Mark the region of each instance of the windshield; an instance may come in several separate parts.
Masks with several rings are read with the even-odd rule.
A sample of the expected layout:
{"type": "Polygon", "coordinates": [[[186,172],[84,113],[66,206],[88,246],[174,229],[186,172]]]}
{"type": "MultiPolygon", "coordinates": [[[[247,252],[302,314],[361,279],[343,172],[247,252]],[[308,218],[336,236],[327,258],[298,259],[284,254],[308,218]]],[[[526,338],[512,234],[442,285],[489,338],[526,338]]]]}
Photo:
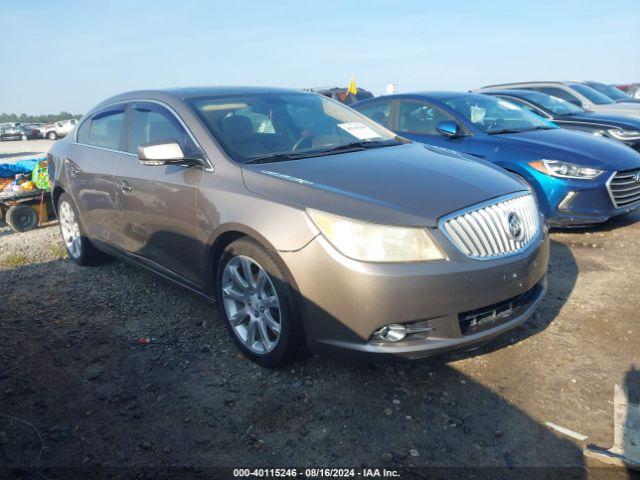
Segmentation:
{"type": "Polygon", "coordinates": [[[589,82],[589,86],[595,90],[614,100],[625,101],[632,100],[629,96],[619,89],[613,86],[597,82],[589,82]]]}
{"type": "Polygon", "coordinates": [[[518,132],[531,130],[556,128],[555,125],[528,111],[508,101],[484,95],[465,95],[458,97],[446,99],[444,103],[462,115],[480,129],[488,134],[518,132]]]}
{"type": "Polygon", "coordinates": [[[242,163],[254,160],[275,157],[280,160],[287,156],[292,157],[316,156],[347,149],[352,145],[355,149],[399,144],[393,133],[340,103],[315,93],[293,92],[225,96],[193,99],[189,103],[224,149],[235,160],[242,163]]]}
{"type": "Polygon", "coordinates": [[[549,111],[555,115],[567,115],[583,113],[586,111],[585,110],[567,101],[557,97],[538,92],[520,91],[518,96],[528,101],[549,111]]]}
{"type": "Polygon", "coordinates": [[[615,103],[612,99],[588,86],[581,84],[573,83],[569,85],[576,91],[581,94],[593,103],[599,105],[607,104],[611,104],[615,103]]]}

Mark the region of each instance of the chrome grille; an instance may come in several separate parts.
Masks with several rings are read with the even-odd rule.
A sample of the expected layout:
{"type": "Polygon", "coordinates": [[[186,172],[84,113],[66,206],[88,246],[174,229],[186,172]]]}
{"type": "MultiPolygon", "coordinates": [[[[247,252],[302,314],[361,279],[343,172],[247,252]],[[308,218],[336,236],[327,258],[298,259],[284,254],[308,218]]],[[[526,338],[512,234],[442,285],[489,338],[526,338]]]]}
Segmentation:
{"type": "Polygon", "coordinates": [[[540,229],[540,219],[536,203],[531,193],[519,193],[498,198],[463,210],[449,215],[440,220],[440,228],[460,251],[468,257],[481,260],[503,257],[521,252],[536,238],[540,229]],[[520,231],[515,228],[517,222],[514,218],[519,219],[520,231]],[[510,219],[514,222],[510,229],[510,219]]]}
{"type": "Polygon", "coordinates": [[[640,201],[640,169],[636,169],[630,170],[616,172],[609,181],[608,188],[615,207],[620,208],[631,206],[640,201]]]}

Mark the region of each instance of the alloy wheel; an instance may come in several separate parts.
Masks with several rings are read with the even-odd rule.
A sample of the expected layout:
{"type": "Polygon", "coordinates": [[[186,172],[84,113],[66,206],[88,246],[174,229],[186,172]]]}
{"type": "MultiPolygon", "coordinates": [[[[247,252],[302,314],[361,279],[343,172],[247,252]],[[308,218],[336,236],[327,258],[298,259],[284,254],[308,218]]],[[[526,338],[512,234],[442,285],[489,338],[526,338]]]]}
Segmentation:
{"type": "Polygon", "coordinates": [[[74,211],[69,202],[65,201],[60,203],[59,212],[59,219],[61,231],[65,245],[70,255],[74,258],[80,257],[81,253],[81,239],[80,228],[75,215],[74,211]]]}
{"type": "Polygon", "coordinates": [[[229,322],[236,336],[248,349],[257,354],[265,354],[271,352],[277,345],[280,338],[281,328],[281,310],[278,296],[269,275],[256,261],[246,256],[234,256],[226,265],[223,272],[221,289],[224,308],[229,322]]]}

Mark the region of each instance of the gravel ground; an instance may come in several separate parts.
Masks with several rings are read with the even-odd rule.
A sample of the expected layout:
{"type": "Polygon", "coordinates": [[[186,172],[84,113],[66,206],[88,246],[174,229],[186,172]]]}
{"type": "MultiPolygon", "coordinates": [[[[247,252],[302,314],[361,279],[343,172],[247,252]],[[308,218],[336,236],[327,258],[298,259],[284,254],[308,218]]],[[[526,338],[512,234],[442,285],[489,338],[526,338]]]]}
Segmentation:
{"type": "MultiPolygon", "coordinates": [[[[614,384],[638,382],[639,346],[640,275],[636,253],[640,240],[640,212],[589,230],[553,232],[549,294],[535,316],[525,325],[474,352],[409,363],[371,365],[347,363],[323,357],[310,357],[278,371],[265,370],[240,356],[209,303],[146,272],[115,260],[102,267],[78,268],[67,259],[55,224],[19,235],[0,228],[0,396],[0,414],[13,417],[0,417],[0,460],[19,478],[35,478],[34,464],[49,478],[82,478],[65,469],[107,469],[112,478],[132,478],[135,467],[154,468],[151,479],[161,475],[212,478],[215,466],[281,467],[286,466],[486,467],[478,474],[495,478],[513,478],[526,471],[534,478],[558,478],[558,472],[544,469],[564,467],[562,478],[629,478],[625,472],[604,468],[583,458],[581,443],[547,428],[546,420],[590,436],[588,442],[608,447],[612,444],[613,421],[612,402],[614,384]]],[[[468,479],[468,470],[430,470],[468,479]]]]}

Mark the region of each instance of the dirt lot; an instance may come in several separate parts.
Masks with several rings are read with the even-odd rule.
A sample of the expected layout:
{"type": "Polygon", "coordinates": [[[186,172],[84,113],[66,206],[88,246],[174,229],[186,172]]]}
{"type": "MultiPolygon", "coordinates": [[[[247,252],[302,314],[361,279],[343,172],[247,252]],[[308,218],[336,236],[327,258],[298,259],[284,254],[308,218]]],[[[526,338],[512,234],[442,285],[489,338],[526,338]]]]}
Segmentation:
{"type": "Polygon", "coordinates": [[[115,260],[103,267],[79,268],[67,259],[55,225],[19,235],[0,228],[0,415],[0,458],[0,477],[36,478],[34,464],[48,478],[96,478],[96,466],[113,477],[133,478],[133,467],[153,468],[140,474],[211,478],[218,474],[209,467],[360,466],[390,467],[429,466],[432,474],[501,478],[603,478],[628,478],[626,472],[601,469],[583,457],[581,444],[546,427],[547,420],[589,436],[588,442],[610,447],[613,429],[612,397],[615,383],[637,383],[640,364],[638,247],[640,243],[640,212],[589,230],[553,232],[549,294],[536,315],[525,325],[477,351],[406,364],[360,365],[314,356],[277,372],[263,369],[240,357],[209,303],[146,272],[115,260]],[[473,473],[446,467],[487,467],[473,473]],[[86,477],[64,467],[94,472],[86,477]],[[151,338],[149,345],[139,345],[139,338],[151,338]],[[561,474],[550,467],[567,467],[561,474]]]}

